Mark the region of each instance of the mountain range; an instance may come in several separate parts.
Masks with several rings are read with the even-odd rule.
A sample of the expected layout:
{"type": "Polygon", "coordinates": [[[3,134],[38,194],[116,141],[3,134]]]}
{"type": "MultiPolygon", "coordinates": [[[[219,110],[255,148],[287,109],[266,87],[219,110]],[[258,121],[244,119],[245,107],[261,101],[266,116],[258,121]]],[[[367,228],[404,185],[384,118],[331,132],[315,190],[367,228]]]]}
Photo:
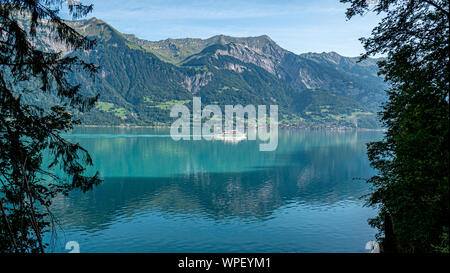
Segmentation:
{"type": "MultiPolygon", "coordinates": [[[[41,46],[48,50],[61,51],[66,55],[75,54],[101,67],[93,82],[86,74],[78,72],[70,75],[71,80],[83,84],[85,94],[91,95],[100,94],[99,100],[93,110],[87,113],[74,113],[82,119],[84,124],[107,125],[169,125],[173,119],[169,117],[170,108],[176,104],[184,104],[191,108],[194,95],[202,98],[202,104],[232,105],[241,104],[265,105],[278,104],[281,124],[292,126],[344,126],[364,128],[375,128],[379,127],[376,114],[385,97],[386,84],[378,74],[377,59],[370,58],[360,62],[358,57],[344,57],[334,52],[295,54],[282,48],[268,36],[248,37],[242,38],[219,35],[206,39],[168,39],[161,41],[147,41],[130,34],[121,33],[102,20],[93,18],[85,20],[67,22],[82,34],[98,41],[94,49],[84,52],[73,52],[50,39],[41,39],[41,46]]],[[[34,98],[43,105],[54,102],[54,98],[34,98]]],[[[43,37],[50,35],[41,29],[43,37]]]]}

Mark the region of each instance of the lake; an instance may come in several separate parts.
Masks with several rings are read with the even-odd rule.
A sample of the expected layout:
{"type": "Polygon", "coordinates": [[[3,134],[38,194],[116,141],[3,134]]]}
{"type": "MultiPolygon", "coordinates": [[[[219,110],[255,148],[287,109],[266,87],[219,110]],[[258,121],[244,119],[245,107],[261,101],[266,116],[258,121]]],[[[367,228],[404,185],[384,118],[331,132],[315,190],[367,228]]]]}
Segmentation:
{"type": "Polygon", "coordinates": [[[47,233],[46,240],[52,243],[48,250],[56,252],[67,252],[64,245],[69,241],[78,241],[81,252],[366,252],[365,243],[373,239],[376,231],[367,224],[367,219],[376,215],[375,209],[363,207],[364,201],[359,198],[368,192],[369,186],[360,178],[367,178],[374,174],[366,155],[365,143],[380,139],[383,132],[357,131],[335,132],[330,131],[280,130],[278,148],[272,152],[260,152],[258,141],[244,141],[237,143],[228,143],[220,141],[173,141],[166,129],[78,128],[64,137],[74,142],[78,142],[91,153],[96,168],[104,179],[103,183],[85,194],[74,190],[68,197],[58,196],[55,200],[52,208],[59,221],[60,229],[53,238],[47,233]]]}

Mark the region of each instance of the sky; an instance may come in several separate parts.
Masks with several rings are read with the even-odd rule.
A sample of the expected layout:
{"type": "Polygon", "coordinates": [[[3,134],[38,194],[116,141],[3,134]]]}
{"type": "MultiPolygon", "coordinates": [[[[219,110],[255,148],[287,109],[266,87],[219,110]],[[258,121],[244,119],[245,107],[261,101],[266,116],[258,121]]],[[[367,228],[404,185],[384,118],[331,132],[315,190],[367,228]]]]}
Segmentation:
{"type": "Polygon", "coordinates": [[[142,39],[153,41],[162,40],[169,38],[208,38],[215,35],[221,34],[240,37],[267,35],[282,47],[297,54],[309,52],[328,52],[333,51],[345,56],[357,56],[365,52],[358,38],[369,36],[373,27],[377,25],[380,17],[369,14],[363,17],[357,16],[348,21],[345,17],[345,11],[349,4],[343,4],[336,0],[224,0],[220,1],[206,0],[85,0],[81,3],[94,3],[94,11],[87,17],[95,17],[108,23],[122,33],[133,34],[142,39]]]}

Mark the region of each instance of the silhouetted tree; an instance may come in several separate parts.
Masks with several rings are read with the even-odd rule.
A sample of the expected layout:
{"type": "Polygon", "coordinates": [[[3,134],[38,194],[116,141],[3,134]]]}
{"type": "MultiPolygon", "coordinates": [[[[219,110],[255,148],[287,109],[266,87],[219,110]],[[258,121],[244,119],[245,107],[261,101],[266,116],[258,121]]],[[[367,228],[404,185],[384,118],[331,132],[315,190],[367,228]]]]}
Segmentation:
{"type": "Polygon", "coordinates": [[[370,220],[370,224],[379,229],[378,237],[384,245],[385,251],[416,252],[448,251],[449,201],[449,74],[449,0],[382,0],[376,1],[354,0],[340,0],[351,5],[346,14],[348,19],[369,12],[375,12],[384,16],[378,26],[373,29],[371,38],[362,39],[366,52],[362,58],[379,53],[384,54],[388,57],[379,63],[380,73],[393,87],[387,91],[388,99],[380,114],[383,123],[387,130],[383,141],[368,143],[368,155],[373,167],[378,170],[378,174],[368,180],[374,190],[368,197],[368,205],[379,207],[380,211],[378,217],[370,220]]]}
{"type": "MultiPolygon", "coordinates": [[[[58,52],[46,51],[40,38],[49,38],[50,42],[64,44],[69,50],[89,50],[95,43],[82,36],[64,22],[59,16],[60,9],[66,2],[62,0],[1,0],[0,6],[0,184],[0,252],[44,252],[46,246],[41,235],[49,229],[53,221],[49,210],[53,197],[60,193],[66,194],[75,187],[86,191],[100,181],[96,174],[92,176],[85,175],[85,166],[92,164],[91,159],[86,151],[77,144],[73,144],[61,137],[61,133],[70,129],[80,121],[75,120],[69,110],[82,111],[88,110],[95,102],[97,98],[84,97],[80,92],[80,85],[71,83],[67,78],[68,72],[77,70],[95,73],[98,68],[94,65],[83,61],[76,57],[58,52]],[[31,98],[42,95],[54,95],[60,101],[49,109],[44,109],[35,104],[31,98]],[[45,37],[38,35],[41,31],[45,33],[45,37]]],[[[74,19],[84,16],[92,10],[92,6],[83,5],[76,2],[68,1],[68,10],[74,19]]]]}

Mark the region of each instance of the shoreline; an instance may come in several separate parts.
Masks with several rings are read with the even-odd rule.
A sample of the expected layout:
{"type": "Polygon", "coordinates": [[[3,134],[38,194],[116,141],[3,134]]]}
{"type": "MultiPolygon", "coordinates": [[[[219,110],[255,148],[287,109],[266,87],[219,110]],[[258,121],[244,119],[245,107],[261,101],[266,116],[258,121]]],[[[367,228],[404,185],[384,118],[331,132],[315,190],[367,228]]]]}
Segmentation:
{"type": "MultiPolygon", "coordinates": [[[[311,126],[297,126],[283,125],[278,127],[281,129],[289,129],[312,130],[320,130],[343,131],[381,131],[383,132],[387,129],[377,128],[358,128],[343,126],[329,126],[325,125],[323,126],[319,125],[311,126]]],[[[146,125],[94,125],[87,124],[83,125],[74,126],[74,128],[111,128],[134,129],[170,129],[170,126],[165,126],[167,125],[162,126],[146,125]]]]}

